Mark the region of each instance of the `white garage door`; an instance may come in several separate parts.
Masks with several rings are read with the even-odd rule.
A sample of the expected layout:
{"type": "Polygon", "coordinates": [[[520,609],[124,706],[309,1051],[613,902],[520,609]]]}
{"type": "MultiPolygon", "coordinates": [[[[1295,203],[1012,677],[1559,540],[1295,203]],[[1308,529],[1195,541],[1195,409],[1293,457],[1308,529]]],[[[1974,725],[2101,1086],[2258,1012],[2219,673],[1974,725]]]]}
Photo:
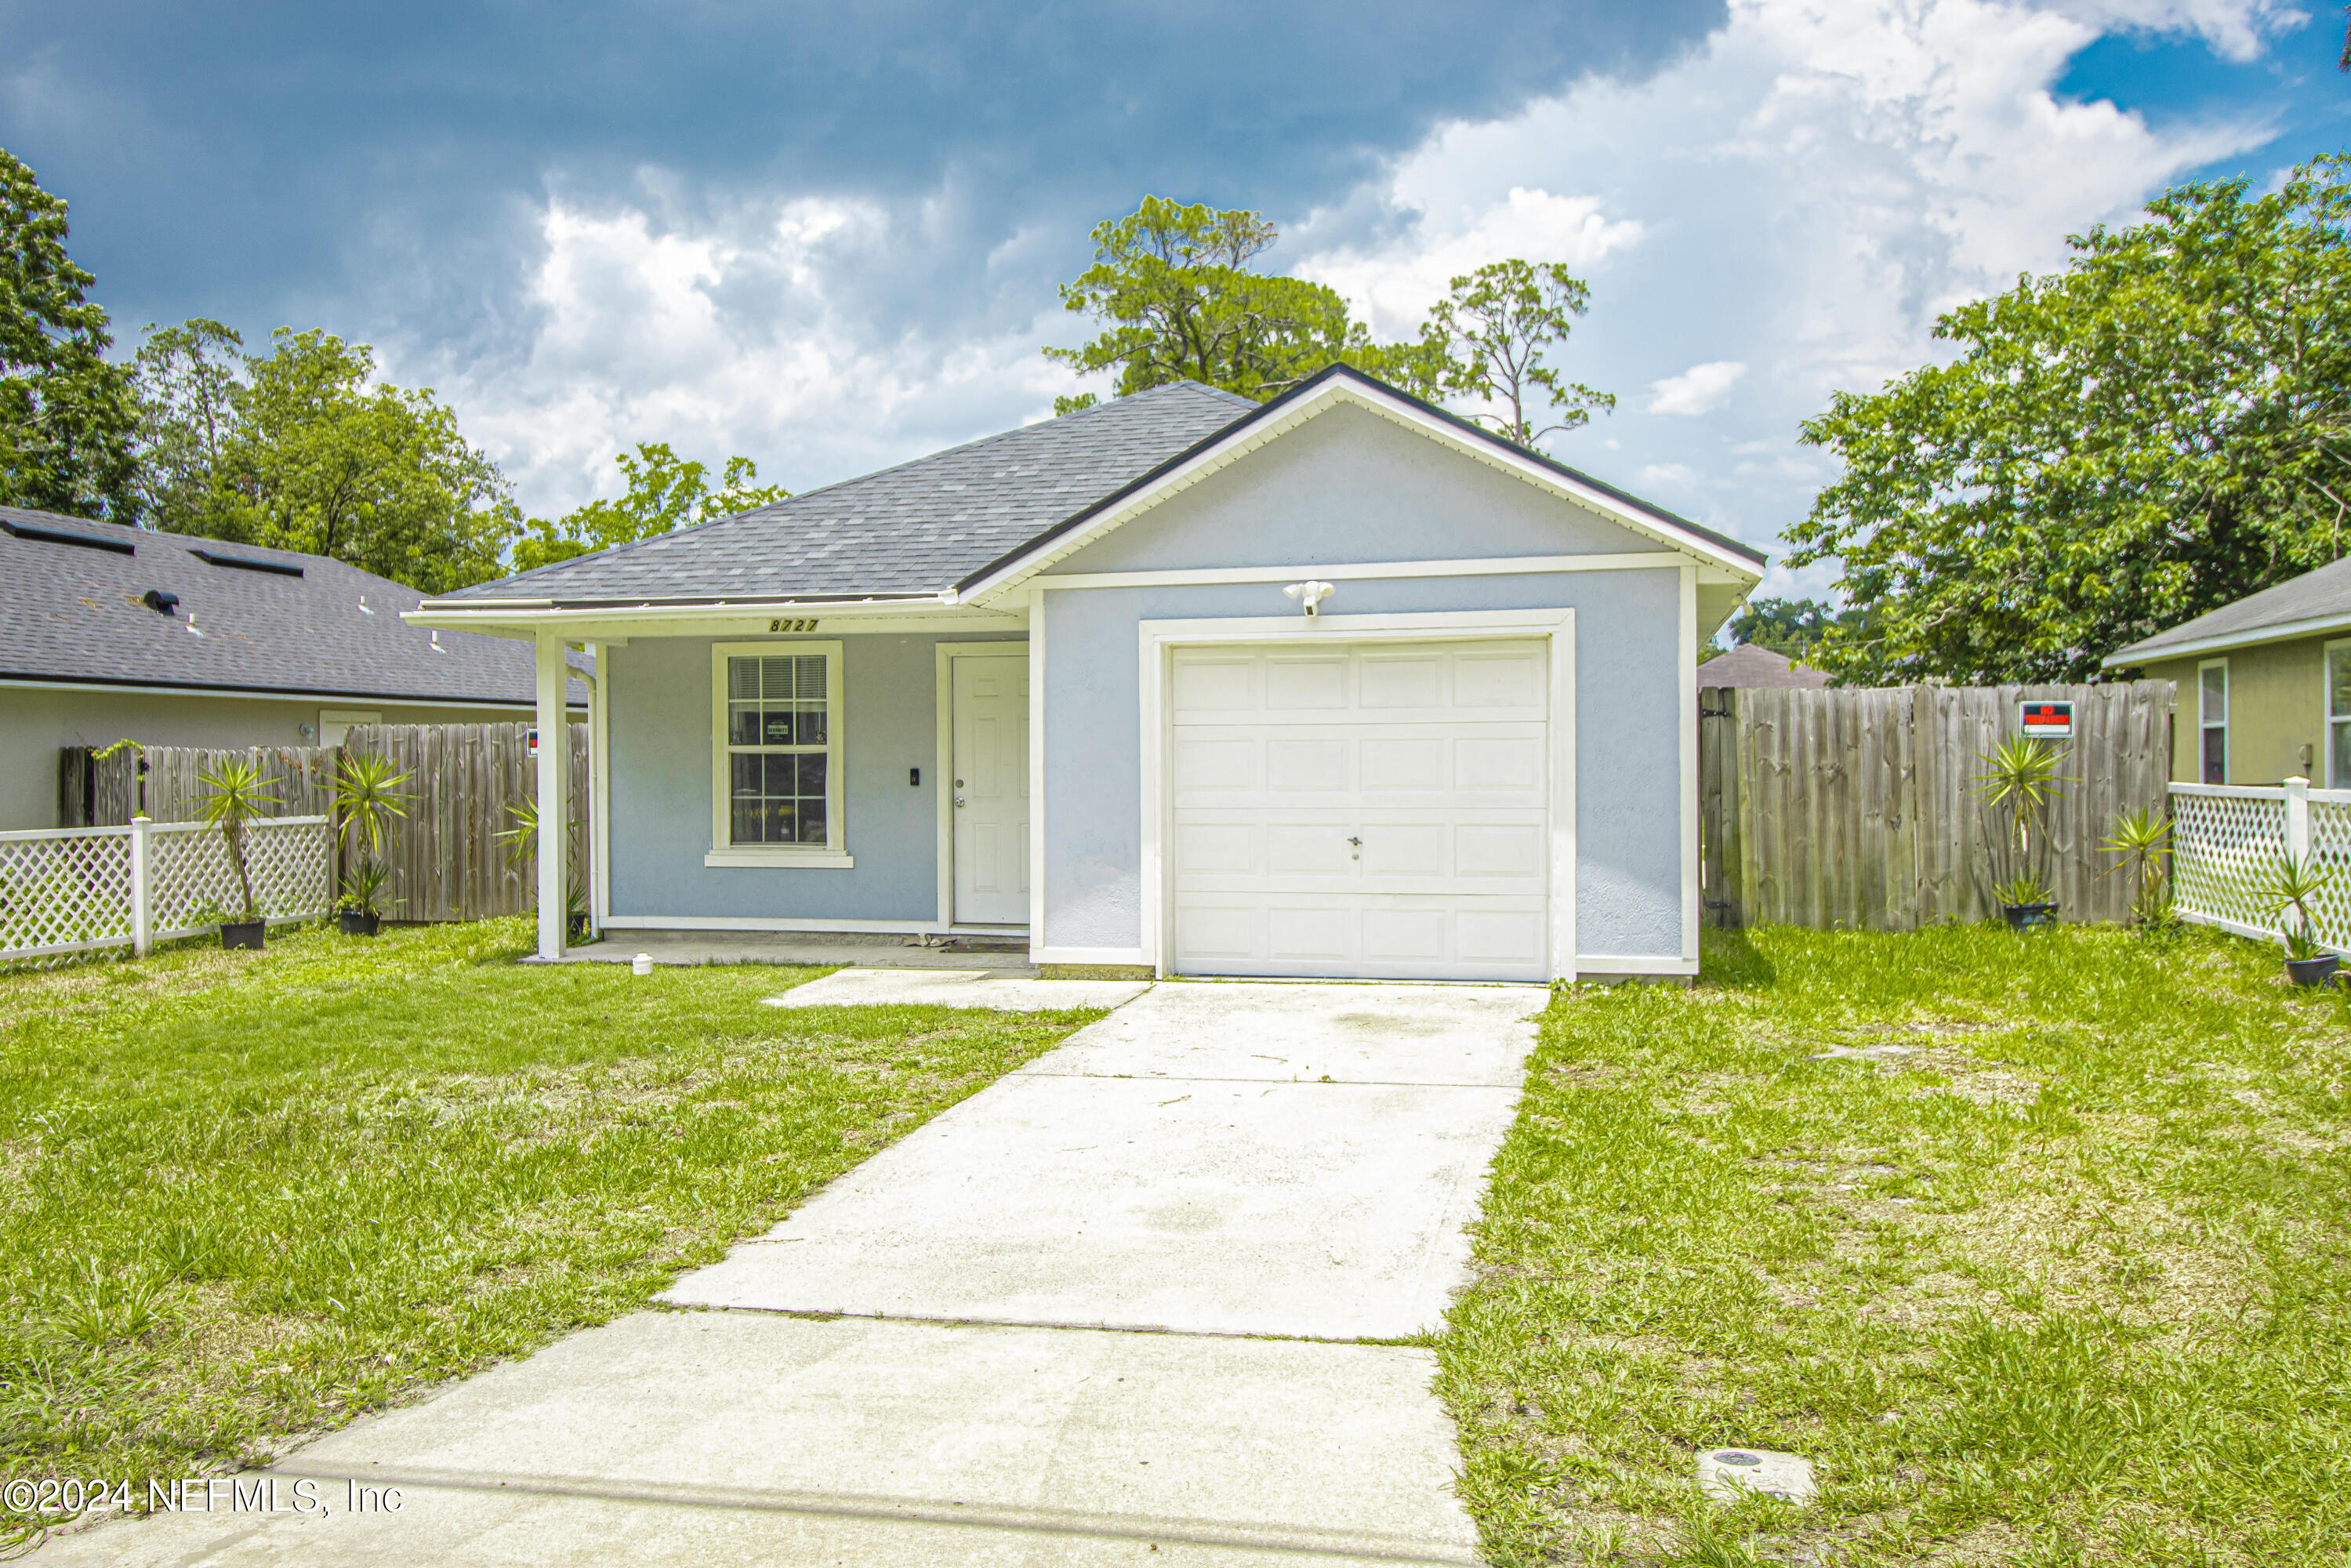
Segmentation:
{"type": "Polygon", "coordinates": [[[1180,649],[1174,655],[1170,693],[1172,971],[1198,974],[1540,980],[1546,977],[1549,845],[1549,647],[1541,640],[1180,649]]]}

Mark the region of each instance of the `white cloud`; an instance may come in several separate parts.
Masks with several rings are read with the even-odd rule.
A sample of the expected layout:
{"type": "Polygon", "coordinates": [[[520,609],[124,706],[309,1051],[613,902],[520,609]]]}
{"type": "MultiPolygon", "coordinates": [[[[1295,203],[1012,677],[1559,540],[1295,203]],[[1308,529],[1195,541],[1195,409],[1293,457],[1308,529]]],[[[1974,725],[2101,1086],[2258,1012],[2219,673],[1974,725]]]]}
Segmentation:
{"type": "Polygon", "coordinates": [[[2252,53],[2292,13],[2273,0],[2080,0],[2059,11],[2001,0],[1731,0],[1728,23],[1701,49],[1645,83],[1588,80],[1501,120],[1445,126],[1342,205],[1353,215],[1384,204],[1393,237],[1371,255],[1337,246],[1298,266],[1368,304],[1384,334],[1409,328],[1430,279],[1470,256],[1568,260],[1593,282],[1593,304],[1559,362],[1572,378],[1613,391],[1650,390],[1553,444],[1569,460],[1682,490],[1692,515],[1766,547],[1802,514],[1833,465],[1797,442],[1797,426],[1839,389],[1865,391],[1943,353],[1929,334],[1935,314],[2064,264],[2064,235],[2129,214],[2184,172],[2264,141],[2262,124],[2193,121],[2158,128],[2107,103],[2065,101],[2053,91],[2074,55],[2105,30],[2189,32],[2231,53],[2252,53]],[[1575,220],[1539,232],[1517,216],[1534,210],[1575,220]],[[1736,401],[1724,398],[1736,365],[1749,372],[1736,401]]]}
{"type": "Polygon", "coordinates": [[[1733,385],[1746,373],[1747,366],[1739,361],[1719,361],[1695,364],[1681,373],[1651,382],[1647,412],[1654,414],[1695,416],[1708,413],[1720,405],[1733,385]]]}

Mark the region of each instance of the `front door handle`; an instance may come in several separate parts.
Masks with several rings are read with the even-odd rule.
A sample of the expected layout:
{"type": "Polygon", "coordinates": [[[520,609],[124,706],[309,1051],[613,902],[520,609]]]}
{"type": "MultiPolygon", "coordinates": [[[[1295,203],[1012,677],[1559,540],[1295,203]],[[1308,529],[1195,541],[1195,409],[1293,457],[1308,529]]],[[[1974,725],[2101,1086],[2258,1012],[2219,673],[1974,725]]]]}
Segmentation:
{"type": "Polygon", "coordinates": [[[954,805],[958,808],[962,808],[967,804],[963,798],[958,797],[954,800],[954,805]]]}

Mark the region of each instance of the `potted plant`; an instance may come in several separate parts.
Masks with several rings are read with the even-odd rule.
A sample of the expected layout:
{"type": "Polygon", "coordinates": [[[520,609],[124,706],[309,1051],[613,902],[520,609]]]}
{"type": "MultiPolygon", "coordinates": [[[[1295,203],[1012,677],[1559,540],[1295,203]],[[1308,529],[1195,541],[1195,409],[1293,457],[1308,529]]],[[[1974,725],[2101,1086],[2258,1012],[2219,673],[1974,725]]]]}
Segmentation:
{"type": "Polygon", "coordinates": [[[2017,736],[2006,738],[1991,751],[1978,756],[1987,770],[1972,780],[1983,807],[2005,819],[1998,837],[2001,847],[1998,862],[2004,878],[1991,890],[2011,928],[2022,931],[2054,924],[2056,904],[2043,873],[2048,849],[2046,824],[2049,803],[2062,794],[2057,768],[2064,753],[2044,739],[2017,736]]]}
{"type": "Polygon", "coordinates": [[[387,874],[386,869],[379,861],[360,861],[345,872],[342,893],[334,904],[340,928],[344,935],[374,938],[380,932],[381,914],[378,904],[387,874]]]}
{"type": "Polygon", "coordinates": [[[2340,958],[2318,943],[2312,902],[2330,889],[2336,880],[2336,868],[2319,866],[2314,859],[2295,860],[2280,855],[2269,867],[2254,891],[2266,914],[2283,916],[2290,911],[2294,918],[2283,935],[2286,968],[2295,986],[2311,987],[2325,984],[2339,967],[2340,958]]]}
{"type": "Polygon", "coordinates": [[[246,849],[246,826],[252,820],[268,815],[266,809],[277,800],[266,785],[258,761],[225,762],[215,769],[200,772],[199,780],[207,789],[200,820],[223,831],[242,899],[235,920],[224,918],[219,925],[224,948],[260,949],[265,944],[266,921],[254,894],[246,849]]]}
{"type": "Polygon", "coordinates": [[[414,798],[399,788],[413,776],[381,755],[344,756],[339,759],[333,782],[333,804],[340,841],[348,856],[340,895],[335,905],[340,929],[348,935],[373,937],[380,930],[381,893],[389,875],[381,858],[395,821],[405,817],[405,805],[414,798]]]}
{"type": "Polygon", "coordinates": [[[2146,807],[2116,815],[2107,840],[2100,846],[2105,852],[2126,856],[2105,874],[2129,868],[2135,876],[2131,907],[2133,923],[2143,932],[2155,932],[2172,924],[2167,861],[2171,850],[2172,821],[2168,817],[2146,807]]]}
{"type": "Polygon", "coordinates": [[[2057,905],[2049,889],[2029,872],[2018,875],[1994,888],[1993,894],[2001,904],[2003,916],[2011,930],[2025,932],[2054,926],[2057,905]]]}
{"type": "MultiPolygon", "coordinates": [[[[517,872],[536,858],[538,826],[538,808],[535,800],[510,802],[507,809],[514,824],[495,836],[505,844],[507,867],[517,872]]],[[[584,891],[577,877],[577,856],[567,862],[566,897],[566,928],[569,938],[583,937],[589,930],[590,917],[584,891]]],[[[575,831],[581,824],[575,821],[570,825],[575,831]]],[[[536,882],[531,884],[536,900],[536,882]]]]}

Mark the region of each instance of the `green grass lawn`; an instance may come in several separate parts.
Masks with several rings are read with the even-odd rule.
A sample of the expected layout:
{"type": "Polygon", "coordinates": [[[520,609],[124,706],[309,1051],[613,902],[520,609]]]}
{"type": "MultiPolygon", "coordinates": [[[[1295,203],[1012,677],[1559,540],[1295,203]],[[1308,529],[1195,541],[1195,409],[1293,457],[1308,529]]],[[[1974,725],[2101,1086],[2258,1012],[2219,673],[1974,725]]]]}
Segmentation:
{"type": "MultiPolygon", "coordinates": [[[[684,1267],[711,1260],[882,1146],[1054,1043],[1098,1013],[993,1014],[926,1008],[774,1009],[759,1001],[821,971],[754,967],[666,969],[639,979],[623,966],[518,967],[526,922],[400,929],[371,943],[319,928],[277,934],[258,956],[188,944],[144,961],[0,977],[0,1477],[162,1479],[216,1470],[281,1449],[288,1439],[636,1307],[684,1267]]],[[[0,1542],[28,1520],[0,1515],[0,1542]]]]}
{"type": "Polygon", "coordinates": [[[1477,1281],[1436,1345],[1468,1465],[1464,1491],[1495,1563],[2333,1564],[2351,1562],[2351,1017],[2339,998],[2285,988],[2275,949],[2201,932],[2155,944],[2116,928],[2073,927],[2027,941],[1990,926],[1889,936],[1773,929],[1709,936],[1703,985],[1693,992],[1639,986],[1564,992],[1550,1011],[1477,1238],[1477,1281]],[[1737,1444],[1807,1455],[1823,1483],[1816,1506],[1707,1504],[1694,1484],[1697,1451],[1737,1444]]]}

